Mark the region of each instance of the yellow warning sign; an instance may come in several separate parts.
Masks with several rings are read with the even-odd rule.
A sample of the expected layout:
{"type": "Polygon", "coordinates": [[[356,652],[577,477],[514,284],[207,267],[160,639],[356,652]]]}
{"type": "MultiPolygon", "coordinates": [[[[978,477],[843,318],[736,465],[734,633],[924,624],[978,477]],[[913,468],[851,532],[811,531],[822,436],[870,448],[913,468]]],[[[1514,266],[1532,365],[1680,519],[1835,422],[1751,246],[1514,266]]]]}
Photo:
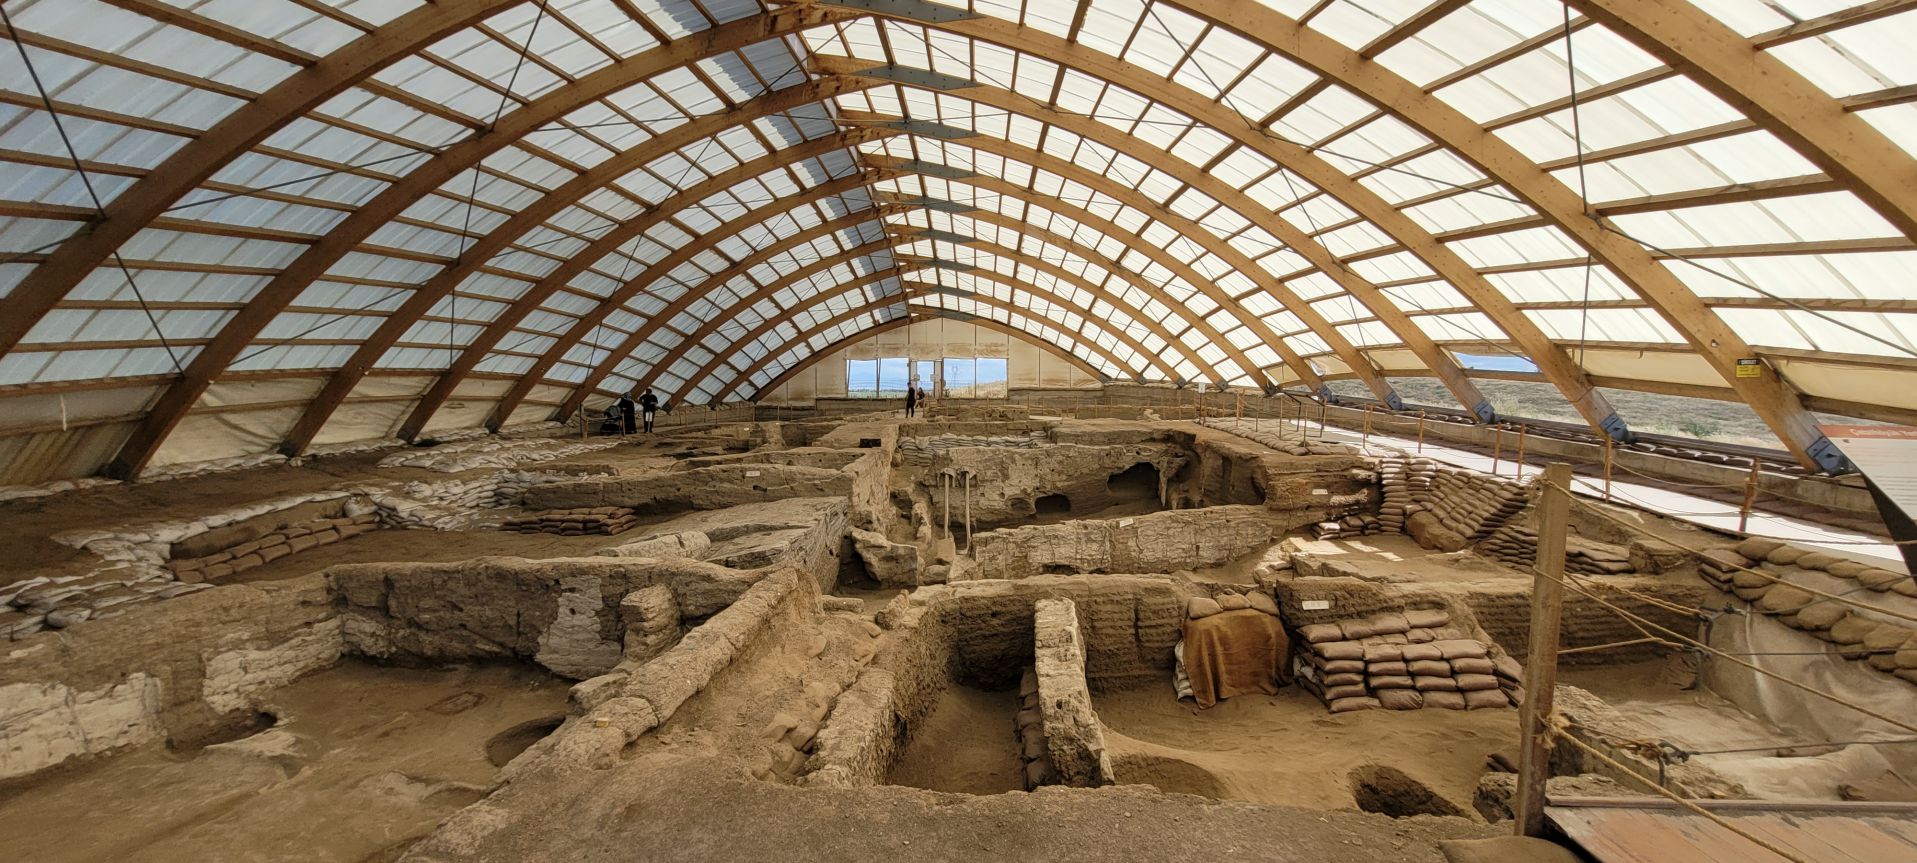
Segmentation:
{"type": "Polygon", "coordinates": [[[1761,378],[1761,360],[1754,358],[1736,359],[1735,372],[1735,378],[1761,378]]]}

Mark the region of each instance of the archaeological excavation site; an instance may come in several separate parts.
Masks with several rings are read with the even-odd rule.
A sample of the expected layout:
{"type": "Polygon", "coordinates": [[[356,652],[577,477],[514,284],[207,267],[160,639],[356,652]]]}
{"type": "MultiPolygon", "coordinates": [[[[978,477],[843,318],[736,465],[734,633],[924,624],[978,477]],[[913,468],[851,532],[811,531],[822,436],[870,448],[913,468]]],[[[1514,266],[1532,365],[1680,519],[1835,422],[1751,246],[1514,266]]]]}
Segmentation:
{"type": "Polygon", "coordinates": [[[1917,863],[1917,1],[1899,0],[0,0],[0,861],[7,863],[1225,863],[1917,863]]]}

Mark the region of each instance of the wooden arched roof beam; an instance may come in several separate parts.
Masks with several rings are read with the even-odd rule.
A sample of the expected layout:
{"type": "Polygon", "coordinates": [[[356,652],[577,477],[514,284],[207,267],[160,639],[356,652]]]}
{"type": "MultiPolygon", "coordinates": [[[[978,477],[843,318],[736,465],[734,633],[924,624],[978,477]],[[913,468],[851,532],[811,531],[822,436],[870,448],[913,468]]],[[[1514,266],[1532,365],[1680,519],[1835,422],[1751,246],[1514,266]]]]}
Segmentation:
{"type": "MultiPolygon", "coordinates": [[[[907,325],[923,318],[906,317],[886,322],[866,329],[853,336],[827,346],[783,371],[754,393],[753,400],[757,401],[761,394],[775,390],[803,371],[817,364],[838,350],[858,343],[872,336],[907,325]]],[[[1084,361],[1039,340],[1030,334],[990,318],[969,318],[967,322],[1000,332],[1029,343],[1044,351],[1074,364],[1095,377],[1102,377],[1102,372],[1084,361]]],[[[941,309],[930,307],[913,307],[922,311],[924,317],[952,317],[941,309]]]]}
{"type": "Polygon", "coordinates": [[[183,146],[113,199],[90,226],[67,239],[0,301],[0,356],[10,352],[41,319],[108,258],[187,195],[288,124],[312,112],[336,96],[439,41],[525,0],[470,0],[466,2],[426,4],[392,20],[291,75],[239,107],[183,146]]]}
{"type": "Polygon", "coordinates": [[[219,374],[305,289],[381,227],[482,160],[568,113],[661,73],[828,22],[847,19],[848,13],[810,7],[798,7],[728,22],[611,63],[569,83],[556,87],[499,119],[489,131],[447,147],[364,203],[282,270],[196,354],[180,379],[166,389],[133,431],[105,472],[121,478],[136,477],[166,438],[219,374]]]}
{"type": "MultiPolygon", "coordinates": [[[[1234,112],[1183,87],[1145,73],[1105,55],[1078,49],[1083,66],[1049,54],[1039,55],[1094,77],[1123,73],[1124,78],[1107,80],[1174,108],[1300,176],[1380,228],[1470,299],[1524,351],[1594,429],[1621,439],[1629,434],[1624,422],[1570,356],[1509,302],[1502,292],[1416,222],[1316,154],[1266,135],[1234,112]]],[[[937,91],[952,98],[967,100],[1048,123],[1133,157],[1173,176],[1278,238],[1364,305],[1431,370],[1464,407],[1488,422],[1495,418],[1488,401],[1448,354],[1387,296],[1288,221],[1180,158],[1155,158],[1133,138],[1108,123],[1061,111],[993,85],[970,81],[971,86],[937,91]]],[[[1228,243],[1218,255],[1281,301],[1292,294],[1274,276],[1228,243]]],[[[829,56],[814,56],[819,67],[854,74],[881,66],[829,56]]],[[[1207,230],[1154,204],[1145,210],[1175,225],[1188,236],[1207,230]]],[[[1338,354],[1362,376],[1371,363],[1338,354]]],[[[982,136],[947,142],[961,147],[998,138],[982,136]]],[[[1301,321],[1324,320],[1307,306],[1301,321]]],[[[1333,331],[1327,344],[1351,346],[1333,331]]],[[[1303,304],[1294,300],[1284,305],[1296,315],[1303,304]]],[[[1025,50],[1015,43],[1001,47],[1025,50]]]]}
{"type": "MultiPolygon", "coordinates": [[[[1319,268],[1373,312],[1446,386],[1463,407],[1487,421],[1496,418],[1483,395],[1449,356],[1387,297],[1367,281],[1337,263],[1322,245],[1236,190],[1178,158],[1156,158],[1143,143],[1105,123],[1037,106],[1003,89],[982,85],[944,94],[1046,122],[1145,163],[1204,192],[1228,210],[1267,231],[1319,268]]],[[[990,152],[1059,175],[1119,200],[1162,222],[1213,253],[1275,299],[1330,346],[1335,354],[1389,406],[1402,407],[1395,393],[1370,361],[1309,305],[1247,255],[1197,223],[1139,195],[1109,178],[1057,157],[984,133],[940,143],[990,152]]],[[[1490,302],[1505,303],[1507,314],[1518,320],[1506,330],[1528,328],[1541,346],[1555,348],[1504,300],[1503,295],[1479,279],[1490,302]]],[[[885,116],[843,112],[852,121],[877,120],[885,116]]]]}
{"type": "MultiPolygon", "coordinates": [[[[1209,372],[1215,381],[1220,380],[1218,373],[1201,357],[1177,340],[1161,325],[1115,295],[1064,269],[1008,248],[981,243],[999,255],[1064,281],[1125,312],[1128,316],[1183,353],[1198,367],[1209,372]]],[[[970,275],[1001,283],[1075,312],[1088,321],[1100,321],[1094,313],[1048,290],[989,270],[977,270],[970,275]]],[[[721,316],[705,322],[658,362],[649,365],[647,374],[655,374],[670,369],[691,346],[700,344],[726,323],[729,316],[721,316]]],[[[1103,321],[1100,328],[1111,333],[1173,380],[1181,378],[1176,369],[1159,354],[1148,349],[1122,328],[1103,321]]],[[[583,403],[583,393],[589,392],[612,370],[609,364],[596,369],[562,406],[559,418],[567,417],[583,403]]],[[[773,291],[760,291],[733,304],[729,310],[750,309],[772,296],[773,291]]],[[[709,374],[726,355],[723,350],[687,381],[686,385],[709,374]]],[[[802,305],[768,317],[767,328],[798,313],[802,305]]],[[[756,328],[746,336],[733,340],[732,345],[748,344],[764,332],[756,328]]],[[[1115,367],[1131,368],[1113,357],[1115,367]]],[[[899,272],[910,271],[910,267],[900,266],[899,272]]],[[[1022,313],[1037,318],[1035,313],[1028,310],[1022,313]]],[[[1080,339],[1092,343],[1096,340],[1080,339]]]]}
{"type": "MultiPolygon", "coordinates": [[[[810,80],[748,100],[736,110],[704,116],[671,129],[604,160],[557,187],[494,228],[417,289],[381,325],[330,378],[286,436],[281,451],[299,454],[374,364],[442,300],[516,240],[588,196],[654,160],[761,118],[781,114],[869,85],[836,78],[810,80]]],[[[483,340],[488,348],[566,282],[543,277],[488,326],[483,340]]],[[[681,193],[625,223],[633,231],[615,230],[627,239],[660,224],[700,198],[681,193]]],[[[469,344],[440,380],[450,378],[453,385],[486,355],[469,344]]],[[[693,187],[708,195],[751,178],[739,166],[721,173],[729,182],[704,181],[693,187]]],[[[561,264],[571,277],[576,266],[588,266],[600,257],[585,257],[597,243],[561,264]]],[[[788,152],[758,162],[775,166],[799,160],[788,152]]],[[[722,236],[707,235],[687,248],[703,250],[722,236]]],[[[405,428],[416,434],[419,427],[409,423],[405,428]]]]}
{"type": "MultiPolygon", "coordinates": [[[[1002,247],[993,247],[1002,256],[1071,284],[1118,309],[1184,355],[1198,368],[1222,386],[1225,378],[1212,365],[1158,322],[1127,301],[1082,277],[1054,264],[1002,247]]],[[[589,393],[644,341],[647,330],[641,327],[587,375],[556,413],[562,420],[578,410],[589,393]]],[[[728,321],[726,316],[717,316],[701,325],[699,329],[681,339],[659,362],[648,365],[647,375],[671,368],[692,347],[699,345],[728,321]]],[[[766,286],[732,304],[730,309],[749,309],[771,297],[786,286],[789,280],[766,286]]],[[[1159,363],[1170,378],[1175,380],[1181,377],[1174,368],[1155,352],[1141,351],[1159,363]]],[[[678,309],[663,311],[648,322],[669,321],[687,305],[681,303],[678,309]]],[[[499,416],[509,416],[518,403],[502,400],[495,410],[499,416]]],[[[1223,338],[1198,318],[1189,321],[1214,338],[1223,338]]],[[[1065,240],[1062,246],[1075,252],[1097,253],[1065,240]]],[[[796,309],[788,309],[770,317],[775,321],[796,313],[796,309]]],[[[836,258],[839,263],[859,257],[849,250],[836,258]]],[[[1062,299],[1046,292],[1044,296],[1061,305],[1066,305],[1062,299]]],[[[716,277],[710,283],[724,283],[716,277]]],[[[1096,264],[1103,258],[1091,258],[1096,264]]]]}
{"type": "MultiPolygon", "coordinates": [[[[767,365],[777,359],[802,349],[811,338],[873,309],[899,305],[898,301],[877,303],[868,308],[848,310],[817,324],[780,344],[779,349],[771,350],[744,368],[717,392],[713,404],[722,403],[743,384],[767,365]]],[[[915,318],[950,316],[948,309],[907,303],[908,317],[899,319],[908,322],[915,318]]],[[[704,378],[715,373],[723,357],[716,357],[694,377],[687,380],[687,389],[693,389],[704,378]]],[[[873,327],[861,333],[859,339],[848,339],[839,344],[853,343],[880,330],[873,327]]],[[[1018,333],[1016,328],[994,321],[1014,333],[1036,341],[1030,333],[1018,333]]],[[[814,356],[829,355],[837,345],[818,350],[814,356]]],[[[776,386],[784,376],[783,372],[780,377],[768,382],[766,390],[776,386]]],[[[993,319],[968,315],[973,321],[993,319]]],[[[1096,377],[1103,374],[1087,366],[1096,377]]],[[[1114,362],[1117,367],[1126,368],[1125,364],[1114,362]]],[[[1031,317],[1028,313],[1021,310],[1020,314],[1031,317]]],[[[803,361],[794,368],[808,364],[803,361]]],[[[749,343],[748,339],[739,343],[749,343]]]]}
{"type": "MultiPolygon", "coordinates": [[[[1756,357],[1752,348],[1674,274],[1659,264],[1645,248],[1586,214],[1580,199],[1569,187],[1494,133],[1381,64],[1265,5],[1234,0],[1167,0],[1196,17],[1309,68],[1439,143],[1501,184],[1580,245],[1649,303],[1726,380],[1804,466],[1835,470],[1844,463],[1793,389],[1765,364],[1756,377],[1739,377],[1736,360],[1756,357]]],[[[1128,86],[1223,131],[1248,128],[1244,117],[1175,83],[1143,73],[1122,61],[1044,33],[1001,20],[979,17],[933,24],[893,14],[888,17],[1028,51],[1107,81],[1124,69],[1128,86]]],[[[1268,154],[1300,174],[1393,236],[1428,236],[1417,224],[1361,184],[1333,170],[1320,177],[1306,171],[1324,165],[1305,150],[1274,135],[1259,138],[1268,154]]],[[[1422,240],[1405,247],[1421,256],[1449,253],[1438,243],[1422,240]]],[[[1455,279],[1445,268],[1433,266],[1446,279],[1455,279]]],[[[1533,356],[1540,366],[1556,358],[1533,356]]]]}
{"type": "MultiPolygon", "coordinates": [[[[1738,110],[1845,187],[1907,237],[1917,240],[1917,171],[1912,170],[1910,155],[1865,119],[1852,112],[1768,50],[1764,39],[1748,40],[1688,0],[1668,0],[1652,3],[1630,0],[1566,0],[1568,5],[1604,26],[1738,110]]],[[[1874,16],[1845,16],[1844,21],[1852,24],[1874,16]]]]}
{"type": "MultiPolygon", "coordinates": [[[[771,333],[794,317],[833,299],[862,289],[871,284],[890,278],[900,278],[900,272],[887,270],[839,283],[827,290],[808,296],[791,308],[781,310],[780,314],[768,316],[732,341],[732,345],[748,345],[771,333]]],[[[910,304],[910,296],[902,294],[868,302],[836,317],[830,322],[803,335],[780,343],[783,348],[809,337],[820,329],[856,316],[859,311],[868,311],[910,304]]],[[[683,391],[668,394],[682,399],[696,389],[698,383],[713,375],[731,357],[732,353],[717,353],[682,382],[683,391]]],[[[577,411],[592,394],[598,391],[596,382],[582,383],[554,418],[563,421],[577,411]]],[[[1136,379],[1142,379],[1139,368],[1123,362],[1112,352],[1092,340],[1080,339],[1081,343],[1111,362],[1114,367],[1127,370],[1136,379]]],[[[1037,287],[1018,283],[1016,289],[1054,301],[1061,301],[1056,295],[1037,287]]],[[[730,383],[713,402],[718,403],[744,379],[757,370],[756,366],[730,383]]],[[[772,350],[760,358],[763,362],[785,351],[772,350]]],[[[1020,309],[1019,314],[1036,318],[1030,311],[1020,309]]],[[[968,295],[983,301],[995,299],[968,295]]],[[[713,322],[714,329],[725,321],[713,322]]],[[[659,366],[648,369],[649,374],[659,366]]]]}
{"type": "MultiPolygon", "coordinates": [[[[1226,382],[1222,374],[1197,352],[1129,302],[1083,278],[1051,263],[1006,249],[1019,262],[1069,282],[1125,312],[1183,354],[1221,386],[1226,382]]],[[[1164,296],[1160,289],[1095,250],[1069,238],[982,209],[964,216],[990,221],[1067,250],[1125,280],[1177,313],[1184,307],[1164,296]]],[[[586,394],[643,341],[644,329],[634,332],[619,349],[608,355],[563,405],[559,413],[562,418],[577,410],[586,394]]],[[[1036,205],[1065,210],[1064,214],[1072,218],[1069,204],[1006,183],[1007,195],[1036,205]]],[[[1203,316],[1182,316],[1203,335],[1230,353],[1229,342],[1203,316]]],[[[691,346],[703,340],[717,324],[709,322],[654,368],[667,368],[691,346]]],[[[1162,253],[1126,233],[1107,234],[1142,253],[1163,257],[1162,253]]],[[[517,399],[502,400],[496,409],[508,417],[517,406],[517,399]]],[[[882,167],[883,175],[910,173],[906,167],[882,167]]],[[[762,292],[754,295],[744,307],[763,299],[762,292]]],[[[652,320],[670,320],[663,312],[652,320]]],[[[523,382],[518,387],[529,391],[532,384],[523,382]]],[[[1247,356],[1243,361],[1246,366],[1254,367],[1247,356]]],[[[1079,215],[1097,218],[1079,209],[1079,215]]]]}

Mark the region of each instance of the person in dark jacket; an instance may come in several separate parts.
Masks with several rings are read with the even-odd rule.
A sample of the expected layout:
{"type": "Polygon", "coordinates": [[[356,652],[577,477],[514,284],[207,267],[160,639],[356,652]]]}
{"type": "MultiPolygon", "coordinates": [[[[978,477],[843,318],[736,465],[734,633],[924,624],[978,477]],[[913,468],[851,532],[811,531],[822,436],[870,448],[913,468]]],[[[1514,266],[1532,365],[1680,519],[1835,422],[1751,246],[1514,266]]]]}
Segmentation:
{"type": "Polygon", "coordinates": [[[658,396],[654,394],[651,388],[647,387],[639,398],[639,406],[642,413],[644,432],[649,433],[653,431],[655,415],[660,403],[658,396]]]}
{"type": "Polygon", "coordinates": [[[913,384],[908,384],[905,402],[905,413],[908,418],[915,416],[917,407],[921,397],[919,389],[913,384]]]}
{"type": "Polygon", "coordinates": [[[622,395],[615,405],[616,410],[621,418],[623,431],[624,434],[632,434],[636,432],[635,414],[637,406],[630,394],[622,395]]]}

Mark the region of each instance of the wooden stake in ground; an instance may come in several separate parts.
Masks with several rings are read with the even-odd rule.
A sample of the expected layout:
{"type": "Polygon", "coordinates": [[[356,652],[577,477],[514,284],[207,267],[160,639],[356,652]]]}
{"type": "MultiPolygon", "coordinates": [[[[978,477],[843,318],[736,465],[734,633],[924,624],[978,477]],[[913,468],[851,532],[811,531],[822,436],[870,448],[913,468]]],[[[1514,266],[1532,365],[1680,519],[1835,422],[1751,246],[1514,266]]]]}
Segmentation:
{"type": "Polygon", "coordinates": [[[1545,790],[1554,738],[1548,724],[1552,713],[1562,606],[1562,590],[1572,475],[1569,464],[1553,463],[1546,468],[1539,509],[1539,524],[1526,670],[1524,679],[1525,699],[1520,709],[1521,736],[1515,814],[1517,835],[1538,837],[1544,833],[1545,790]]]}

